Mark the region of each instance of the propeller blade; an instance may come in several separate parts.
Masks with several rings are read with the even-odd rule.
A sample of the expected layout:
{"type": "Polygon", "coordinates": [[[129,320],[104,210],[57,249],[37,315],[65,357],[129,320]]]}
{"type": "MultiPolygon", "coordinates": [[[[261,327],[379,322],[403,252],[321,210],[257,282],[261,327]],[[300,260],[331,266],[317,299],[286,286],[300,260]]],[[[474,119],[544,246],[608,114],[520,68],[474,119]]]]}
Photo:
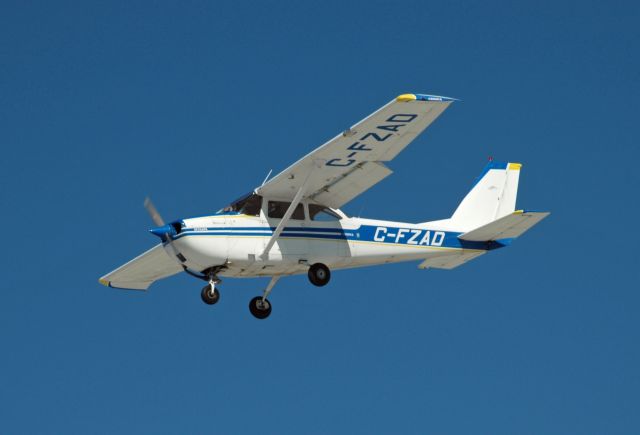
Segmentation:
{"type": "Polygon", "coordinates": [[[144,201],[144,207],[145,207],[154,223],[159,227],[161,227],[165,225],[164,221],[158,212],[156,208],[152,202],[149,197],[146,197],[144,201]]]}
{"type": "Polygon", "coordinates": [[[145,197],[144,206],[150,215],[153,221],[158,227],[150,230],[150,232],[161,238],[167,245],[179,262],[183,265],[186,261],[186,258],[177,250],[172,241],[171,236],[176,234],[175,229],[170,225],[165,225],[165,223],[152,202],[149,197],[145,197]]]}

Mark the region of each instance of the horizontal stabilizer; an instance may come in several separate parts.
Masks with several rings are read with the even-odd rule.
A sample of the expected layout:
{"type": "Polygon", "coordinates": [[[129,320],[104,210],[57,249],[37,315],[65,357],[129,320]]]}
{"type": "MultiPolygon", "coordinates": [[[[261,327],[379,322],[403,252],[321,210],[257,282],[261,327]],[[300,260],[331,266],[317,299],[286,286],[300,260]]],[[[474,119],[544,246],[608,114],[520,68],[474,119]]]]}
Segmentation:
{"type": "Polygon", "coordinates": [[[418,266],[421,269],[433,268],[442,269],[453,269],[485,253],[487,251],[463,251],[465,250],[454,253],[427,259],[418,266]]]}
{"type": "Polygon", "coordinates": [[[158,280],[178,273],[184,270],[182,266],[167,253],[162,244],[158,245],[101,278],[99,282],[110,287],[126,289],[145,290],[154,282],[158,280]]]}
{"type": "Polygon", "coordinates": [[[458,236],[460,239],[468,241],[490,241],[514,238],[518,237],[535,225],[550,214],[549,212],[527,212],[519,210],[473,230],[458,236]]]}

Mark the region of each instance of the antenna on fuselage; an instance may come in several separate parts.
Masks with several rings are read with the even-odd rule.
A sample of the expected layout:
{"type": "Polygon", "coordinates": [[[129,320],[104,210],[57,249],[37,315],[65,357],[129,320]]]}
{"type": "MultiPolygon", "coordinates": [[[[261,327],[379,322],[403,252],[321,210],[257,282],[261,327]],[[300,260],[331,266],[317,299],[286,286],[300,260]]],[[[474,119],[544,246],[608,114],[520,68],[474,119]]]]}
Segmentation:
{"type": "Polygon", "coordinates": [[[264,185],[268,180],[273,170],[274,169],[270,169],[270,170],[266,177],[262,183],[261,186],[265,186],[264,185]]]}

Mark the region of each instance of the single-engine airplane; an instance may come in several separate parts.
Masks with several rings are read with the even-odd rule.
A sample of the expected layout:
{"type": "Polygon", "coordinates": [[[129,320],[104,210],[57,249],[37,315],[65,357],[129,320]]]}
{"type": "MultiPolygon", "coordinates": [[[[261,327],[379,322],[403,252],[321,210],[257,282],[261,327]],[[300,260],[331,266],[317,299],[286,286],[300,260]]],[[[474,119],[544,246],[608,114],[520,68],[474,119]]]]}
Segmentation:
{"type": "Polygon", "coordinates": [[[249,301],[250,313],[262,320],[270,315],[272,306],[267,297],[282,276],[307,273],[312,285],[324,287],[329,281],[333,270],[421,259],[420,268],[453,269],[489,251],[504,247],[550,214],[515,209],[521,163],[490,161],[450,218],[430,222],[408,223],[349,217],[338,208],[393,173],[384,163],[392,160],[455,100],[447,97],[418,94],[403,94],[302,158],[279,174],[212,215],[182,219],[165,223],[148,198],[144,203],[156,226],[149,231],[161,239],[161,243],[99,279],[100,283],[115,288],[145,290],[156,281],[183,271],[207,282],[201,293],[202,301],[211,305],[218,302],[220,277],[272,277],[263,293],[249,301]]]}

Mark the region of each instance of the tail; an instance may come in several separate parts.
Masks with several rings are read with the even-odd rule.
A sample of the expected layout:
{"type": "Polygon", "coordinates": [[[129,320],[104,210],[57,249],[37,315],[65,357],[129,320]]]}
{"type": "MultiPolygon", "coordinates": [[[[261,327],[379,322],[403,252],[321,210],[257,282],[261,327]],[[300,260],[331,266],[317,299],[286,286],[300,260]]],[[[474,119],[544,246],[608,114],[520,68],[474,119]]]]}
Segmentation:
{"type": "Polygon", "coordinates": [[[521,164],[490,161],[486,166],[472,188],[459,205],[450,219],[450,223],[461,231],[466,232],[480,227],[508,215],[512,214],[515,210],[516,201],[521,164]]]}
{"type": "Polygon", "coordinates": [[[419,267],[424,268],[431,268],[452,269],[486,252],[485,250],[478,250],[476,245],[465,245],[464,242],[498,242],[483,246],[487,250],[508,245],[514,239],[520,236],[549,215],[551,213],[516,210],[516,201],[521,164],[490,161],[486,166],[470,191],[458,206],[451,218],[437,221],[422,223],[426,226],[432,226],[436,225],[442,229],[461,233],[458,237],[462,244],[463,250],[440,256],[426,259],[419,267]]]}

